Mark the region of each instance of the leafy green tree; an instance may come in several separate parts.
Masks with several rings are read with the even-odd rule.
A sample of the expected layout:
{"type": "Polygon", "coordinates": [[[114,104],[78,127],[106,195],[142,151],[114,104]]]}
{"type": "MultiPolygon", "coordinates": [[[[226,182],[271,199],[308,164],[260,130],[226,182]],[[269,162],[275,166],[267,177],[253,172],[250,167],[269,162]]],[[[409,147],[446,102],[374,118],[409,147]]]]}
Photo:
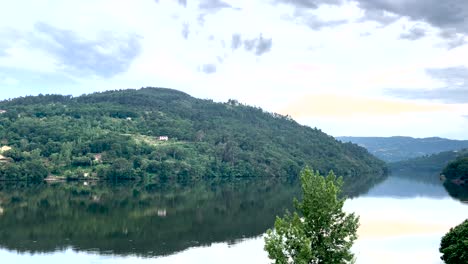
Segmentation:
{"type": "Polygon", "coordinates": [[[46,168],[41,162],[37,160],[32,160],[34,161],[29,161],[24,164],[24,173],[30,181],[41,181],[45,178],[46,178],[48,174],[48,170],[46,168]]]}
{"type": "Polygon", "coordinates": [[[359,225],[359,218],[352,213],[348,214],[343,212],[344,198],[338,198],[342,185],[342,178],[337,178],[332,171],[326,178],[318,173],[306,168],[300,174],[303,196],[301,203],[295,199],[294,204],[296,211],[292,214],[288,212],[283,218],[277,217],[273,230],[268,230],[265,239],[265,249],[272,260],[277,264],[293,263],[298,264],[331,264],[352,263],[353,255],[350,249],[357,237],[356,232],[359,225]]]}
{"type": "Polygon", "coordinates": [[[442,173],[443,174],[449,179],[460,179],[462,180],[467,179],[468,181],[468,157],[461,157],[448,164],[444,169],[442,173]]]}
{"type": "Polygon", "coordinates": [[[114,179],[130,179],[134,177],[134,175],[133,164],[127,160],[122,158],[120,158],[115,160],[111,167],[109,178],[114,179]]]}
{"type": "Polygon", "coordinates": [[[463,223],[453,228],[442,238],[440,247],[439,251],[443,254],[441,258],[445,263],[449,264],[453,264],[468,263],[468,220],[465,220],[463,223]]]}

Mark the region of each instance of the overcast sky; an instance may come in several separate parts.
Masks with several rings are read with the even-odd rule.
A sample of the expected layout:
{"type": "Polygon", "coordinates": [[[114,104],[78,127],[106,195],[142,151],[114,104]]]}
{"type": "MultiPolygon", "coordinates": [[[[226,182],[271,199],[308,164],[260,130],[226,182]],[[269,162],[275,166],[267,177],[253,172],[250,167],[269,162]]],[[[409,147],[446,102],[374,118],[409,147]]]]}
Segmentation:
{"type": "Polygon", "coordinates": [[[16,0],[3,2],[0,7],[0,99],[42,93],[80,94],[111,89],[137,88],[149,86],[173,88],[184,91],[196,97],[225,101],[231,98],[272,111],[290,115],[300,122],[318,128],[334,136],[380,136],[403,135],[419,137],[438,136],[468,140],[468,2],[464,0],[201,0],[119,0],[46,1],[16,0]]]}

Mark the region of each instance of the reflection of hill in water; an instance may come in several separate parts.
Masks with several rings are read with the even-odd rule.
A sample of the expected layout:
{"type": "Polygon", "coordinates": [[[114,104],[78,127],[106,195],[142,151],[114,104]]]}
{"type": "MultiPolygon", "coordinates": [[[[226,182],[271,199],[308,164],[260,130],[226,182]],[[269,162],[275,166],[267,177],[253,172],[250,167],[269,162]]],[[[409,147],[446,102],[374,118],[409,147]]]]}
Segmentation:
{"type": "Polygon", "coordinates": [[[463,188],[463,187],[448,183],[443,183],[440,179],[440,170],[431,169],[419,169],[416,167],[402,167],[395,171],[383,182],[377,185],[368,192],[365,196],[378,197],[392,197],[405,198],[420,197],[441,198],[450,197],[463,201],[468,200],[468,188],[463,188]]]}
{"type": "Polygon", "coordinates": [[[215,182],[173,186],[152,185],[144,186],[133,184],[85,186],[63,184],[50,186],[43,185],[24,188],[4,188],[1,192],[1,198],[4,211],[0,219],[0,245],[9,249],[33,252],[48,252],[70,246],[78,250],[94,250],[98,249],[100,253],[148,255],[165,255],[191,247],[224,241],[233,241],[246,237],[258,236],[271,226],[275,215],[283,213],[285,207],[290,205],[293,197],[299,192],[293,183],[281,182],[236,181],[238,182],[215,182]]]}
{"type": "Polygon", "coordinates": [[[436,169],[418,168],[414,163],[410,166],[392,167],[393,170],[389,177],[382,183],[374,187],[366,196],[387,197],[398,197],[402,198],[423,197],[440,198],[449,197],[443,186],[439,178],[440,171],[436,169]]]}
{"type": "MultiPolygon", "coordinates": [[[[226,241],[234,244],[236,240],[260,235],[272,226],[276,215],[282,215],[287,208],[291,208],[293,197],[300,195],[298,182],[277,179],[261,180],[230,180],[177,184],[162,184],[143,185],[136,183],[125,183],[112,185],[101,183],[91,186],[84,186],[80,184],[64,184],[24,186],[18,185],[0,185],[0,204],[3,211],[0,215],[0,247],[21,252],[51,252],[71,247],[77,250],[94,251],[104,254],[151,256],[168,255],[191,247],[226,241]]],[[[355,183],[346,194],[354,196],[366,191],[371,187],[367,180],[361,185],[355,183]]]]}
{"type": "Polygon", "coordinates": [[[448,195],[441,183],[436,184],[423,181],[416,181],[409,177],[407,178],[390,175],[384,182],[376,186],[366,194],[366,196],[377,197],[394,197],[405,198],[420,197],[441,198],[448,197],[448,195]]]}

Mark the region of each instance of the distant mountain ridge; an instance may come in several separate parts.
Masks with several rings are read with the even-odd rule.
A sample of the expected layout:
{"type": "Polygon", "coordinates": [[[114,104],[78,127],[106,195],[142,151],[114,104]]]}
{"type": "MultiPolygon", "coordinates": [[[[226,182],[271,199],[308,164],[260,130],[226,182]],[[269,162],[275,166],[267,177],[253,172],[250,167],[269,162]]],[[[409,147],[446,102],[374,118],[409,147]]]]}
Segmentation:
{"type": "Polygon", "coordinates": [[[468,140],[453,140],[439,137],[419,138],[396,136],[394,137],[338,137],[335,139],[345,142],[352,142],[367,149],[370,153],[387,162],[396,162],[438,153],[449,151],[460,150],[468,147],[468,140]]]}

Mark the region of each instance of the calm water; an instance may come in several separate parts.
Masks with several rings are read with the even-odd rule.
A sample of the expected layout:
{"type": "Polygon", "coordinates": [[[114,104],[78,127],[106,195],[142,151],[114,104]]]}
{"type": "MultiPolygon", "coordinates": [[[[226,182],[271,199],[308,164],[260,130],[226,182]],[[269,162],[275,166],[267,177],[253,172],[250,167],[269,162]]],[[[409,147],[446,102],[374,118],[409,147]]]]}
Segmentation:
{"type": "MultiPolygon", "coordinates": [[[[132,183],[108,184],[62,184],[25,186],[25,184],[0,185],[0,263],[203,263],[269,263],[263,248],[263,232],[272,226],[275,217],[291,207],[292,198],[299,194],[298,182],[283,180],[225,180],[193,183],[150,184],[132,183]]],[[[360,236],[353,249],[357,256],[358,263],[440,263],[438,249],[440,239],[450,228],[468,218],[468,205],[460,200],[468,200],[464,189],[444,188],[431,173],[416,177],[409,175],[394,175],[377,184],[370,182],[355,183],[345,191],[353,198],[346,202],[346,210],[355,212],[361,216],[360,236]]]]}

